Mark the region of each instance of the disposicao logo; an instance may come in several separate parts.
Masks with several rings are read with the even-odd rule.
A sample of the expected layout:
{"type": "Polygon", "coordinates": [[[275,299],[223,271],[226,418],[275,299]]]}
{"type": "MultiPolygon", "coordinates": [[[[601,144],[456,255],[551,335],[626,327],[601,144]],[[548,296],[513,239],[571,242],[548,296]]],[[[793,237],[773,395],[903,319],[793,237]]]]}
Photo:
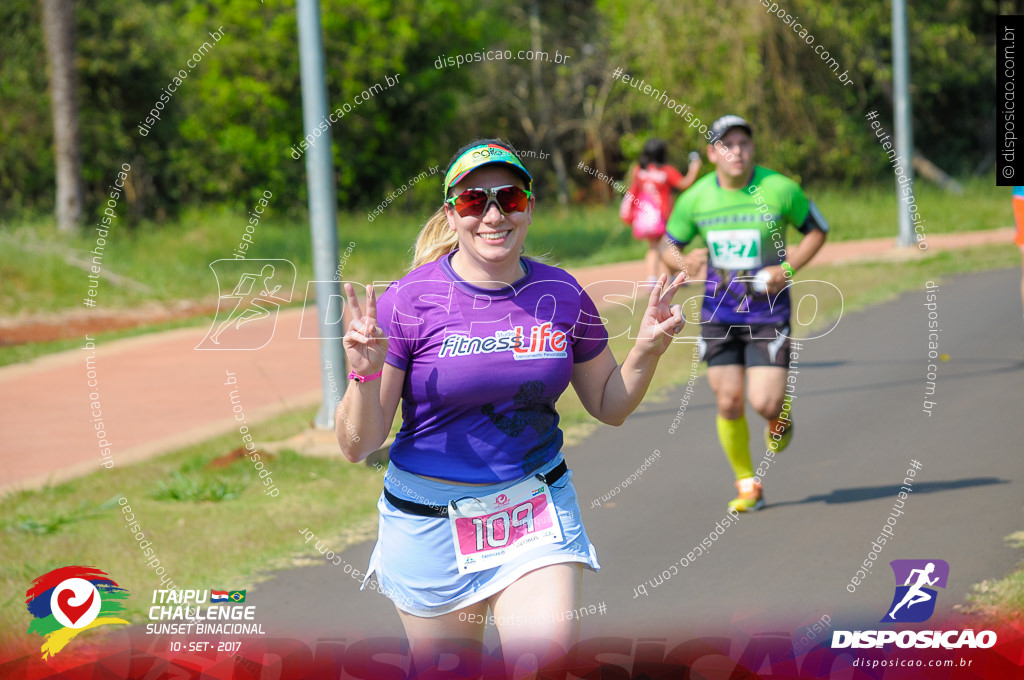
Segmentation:
{"type": "Polygon", "coordinates": [[[900,622],[904,623],[925,621],[933,615],[936,603],[937,591],[930,586],[946,588],[950,567],[946,561],[937,559],[923,560],[891,560],[890,565],[893,570],[896,583],[895,593],[887,614],[879,622],[900,622]]]}
{"type": "MultiPolygon", "coordinates": [[[[935,587],[946,588],[950,568],[946,561],[937,559],[906,559],[890,561],[896,583],[893,599],[880,623],[916,623],[926,621],[933,615],[937,597],[935,587]]],[[[972,629],[939,631],[935,630],[869,630],[853,631],[833,630],[831,648],[880,648],[893,643],[900,648],[940,648],[948,649],[971,648],[990,648],[997,642],[995,631],[985,630],[976,633],[972,629]]]]}
{"type": "Polygon", "coordinates": [[[41,648],[43,659],[54,656],[82,631],[108,624],[120,624],[129,625],[128,621],[113,615],[124,610],[122,601],[130,594],[104,572],[94,567],[86,566],[66,566],[51,571],[35,579],[26,593],[26,602],[28,610],[34,617],[26,632],[43,636],[45,640],[41,648]]]}

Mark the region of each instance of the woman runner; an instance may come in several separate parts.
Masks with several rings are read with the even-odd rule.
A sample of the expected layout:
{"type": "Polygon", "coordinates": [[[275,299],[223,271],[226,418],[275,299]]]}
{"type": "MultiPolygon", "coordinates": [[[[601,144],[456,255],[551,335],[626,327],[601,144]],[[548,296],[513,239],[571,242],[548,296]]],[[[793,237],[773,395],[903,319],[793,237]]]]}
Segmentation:
{"type": "Polygon", "coordinates": [[[583,526],[576,492],[561,451],[562,435],[554,402],[571,383],[586,410],[601,422],[619,426],[643,399],[659,360],[684,323],[680,307],[670,301],[685,277],[661,277],[651,292],[635,344],[620,366],[608,348],[607,334],[592,300],[566,271],[521,256],[536,200],[530,190],[532,178],[509,144],[495,139],[471,143],[456,153],[445,174],[443,203],[417,238],[412,271],[376,298],[369,285],[363,310],[350,283],[345,288],[354,315],[343,341],[352,381],[338,407],[336,434],[344,456],[358,463],[384,443],[401,398],[403,424],[392,446],[379,507],[379,534],[367,574],[375,573],[382,591],[394,601],[416,657],[417,641],[435,639],[482,639],[489,609],[497,626],[504,652],[540,639],[565,652],[578,638],[578,620],[564,615],[579,605],[583,566],[599,570],[596,552],[583,526]]]}

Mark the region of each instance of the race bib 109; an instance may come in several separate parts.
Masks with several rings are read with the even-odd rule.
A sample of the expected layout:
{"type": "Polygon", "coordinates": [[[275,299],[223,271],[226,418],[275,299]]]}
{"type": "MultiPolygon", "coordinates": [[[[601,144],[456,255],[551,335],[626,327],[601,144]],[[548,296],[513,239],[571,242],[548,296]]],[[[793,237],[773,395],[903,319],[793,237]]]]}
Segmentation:
{"type": "Polygon", "coordinates": [[[449,518],[456,550],[459,571],[462,575],[500,566],[523,552],[547,544],[562,541],[560,525],[548,485],[535,478],[529,478],[501,492],[480,498],[459,499],[449,510],[449,518]]]}

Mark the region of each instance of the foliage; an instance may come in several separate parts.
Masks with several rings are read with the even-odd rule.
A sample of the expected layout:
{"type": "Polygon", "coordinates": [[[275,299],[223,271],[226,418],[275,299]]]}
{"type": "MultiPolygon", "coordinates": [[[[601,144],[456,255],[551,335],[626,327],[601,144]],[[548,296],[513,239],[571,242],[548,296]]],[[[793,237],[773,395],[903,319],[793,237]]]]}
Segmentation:
{"type": "MultiPolygon", "coordinates": [[[[293,2],[269,0],[255,6],[248,0],[233,0],[215,5],[188,0],[149,3],[100,0],[76,8],[83,136],[83,169],[91,215],[97,217],[122,162],[132,167],[124,197],[131,224],[144,217],[164,219],[188,204],[219,203],[248,211],[265,189],[275,195],[274,208],[285,212],[305,207],[305,158],[294,160],[288,150],[303,137],[297,21],[293,2]],[[187,72],[146,136],[138,129],[180,69],[187,72]],[[201,58],[190,72],[187,62],[202,47],[201,58]],[[224,37],[218,42],[209,36],[223,26],[224,37]]],[[[483,44],[485,10],[470,2],[320,2],[326,61],[328,101],[333,110],[389,75],[400,74],[398,84],[377,94],[333,125],[333,155],[338,174],[339,200],[343,205],[372,204],[449,153],[444,131],[456,127],[455,93],[467,86],[465,74],[435,70],[434,59],[444,52],[475,50],[483,44]]],[[[33,0],[13,0],[0,7],[0,20],[23,29],[0,49],[0,185],[7,197],[0,209],[8,217],[33,207],[52,209],[52,139],[38,3],[33,0]]]]}
{"type": "MultiPolygon", "coordinates": [[[[613,62],[688,104],[706,125],[725,112],[735,112],[753,121],[760,160],[805,182],[859,183],[884,177],[890,168],[863,116],[876,108],[882,120],[892,120],[892,91],[890,2],[819,3],[812,0],[783,0],[779,3],[653,0],[649,11],[636,12],[634,3],[606,0],[600,3],[612,41],[613,62]],[[811,46],[777,15],[766,13],[771,4],[780,5],[813,36],[811,46]],[[837,74],[815,51],[819,45],[839,64],[837,74]],[[854,84],[844,86],[837,76],[846,71],[854,84]]],[[[979,20],[977,3],[966,0],[935,0],[913,3],[908,13],[915,147],[950,173],[972,172],[991,149],[994,84],[993,26],[979,20]]],[[[648,134],[670,139],[681,163],[684,148],[703,144],[674,114],[628,85],[616,85],[632,103],[627,112],[639,134],[622,136],[623,150],[633,157],[648,134]]],[[[994,14],[996,0],[982,0],[994,14]]]]}
{"type": "Polygon", "coordinates": [[[44,210],[53,210],[55,165],[51,149],[53,137],[45,69],[45,55],[40,3],[24,0],[18,3],[8,2],[0,3],[0,20],[5,30],[5,37],[0,43],[0,211],[11,214],[35,207],[44,210]]]}
{"type": "MultiPolygon", "coordinates": [[[[528,161],[541,195],[613,198],[607,186],[574,168],[578,161],[620,178],[646,138],[655,134],[670,142],[670,161],[685,166],[685,151],[704,146],[697,131],[657,100],[611,77],[617,66],[686,104],[705,124],[729,110],[755,121],[759,159],[808,183],[858,184],[886,177],[888,165],[863,117],[873,108],[892,121],[889,3],[788,0],[783,2],[854,81],[846,87],[803,39],[759,1],[651,0],[642,7],[620,0],[509,3],[429,0],[321,0],[329,107],[341,107],[375,84],[397,75],[398,83],[354,107],[331,128],[338,204],[351,210],[371,209],[422,171],[446,163],[452,151],[474,136],[505,136],[521,147],[545,153],[547,158],[528,161]],[[536,48],[570,57],[561,64],[499,59],[436,69],[438,57],[498,49],[536,48]]],[[[178,216],[184,206],[219,205],[242,213],[265,191],[273,193],[272,211],[291,216],[305,212],[305,157],[295,160],[288,151],[303,137],[297,18],[291,0],[203,2],[196,0],[128,1],[100,0],[76,6],[84,173],[91,219],[98,216],[121,163],[132,168],[120,208],[129,225],[178,216]],[[210,48],[173,93],[147,137],[138,129],[175,75],[205,42],[210,48]],[[209,37],[222,26],[224,36],[218,43],[209,37]]],[[[996,11],[996,0],[922,0],[909,9],[916,147],[948,172],[967,174],[993,163],[993,25],[983,17],[996,11]]],[[[0,5],[0,17],[8,31],[0,50],[0,216],[23,216],[53,210],[53,152],[39,4],[34,0],[10,0],[0,5]]],[[[394,208],[420,210],[436,200],[437,177],[398,195],[394,208]]]]}

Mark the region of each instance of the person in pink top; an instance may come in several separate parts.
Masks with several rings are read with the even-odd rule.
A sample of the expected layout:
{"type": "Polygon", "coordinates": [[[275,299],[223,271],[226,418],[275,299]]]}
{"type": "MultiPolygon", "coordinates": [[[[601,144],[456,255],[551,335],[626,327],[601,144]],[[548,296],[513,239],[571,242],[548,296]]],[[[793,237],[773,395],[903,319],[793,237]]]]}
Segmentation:
{"type": "Polygon", "coordinates": [[[673,189],[682,192],[691,186],[697,178],[701,163],[699,154],[691,153],[687,174],[683,175],[674,167],[666,163],[667,145],[661,139],[653,138],[647,141],[632,172],[631,183],[627,197],[633,204],[630,221],[635,239],[648,241],[648,249],[645,255],[645,271],[648,282],[653,284],[663,272],[658,246],[673,205],[671,193],[673,189]]]}

